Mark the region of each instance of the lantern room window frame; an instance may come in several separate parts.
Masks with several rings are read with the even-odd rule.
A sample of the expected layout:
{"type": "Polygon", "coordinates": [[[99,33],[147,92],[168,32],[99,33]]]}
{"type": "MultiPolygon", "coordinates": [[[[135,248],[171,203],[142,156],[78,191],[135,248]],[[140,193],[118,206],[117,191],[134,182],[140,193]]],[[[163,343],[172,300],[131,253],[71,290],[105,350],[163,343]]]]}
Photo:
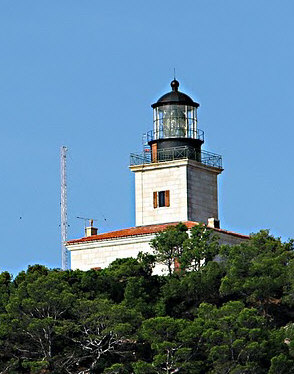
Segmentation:
{"type": "Polygon", "coordinates": [[[153,110],[153,140],[173,138],[188,138],[197,139],[197,111],[196,107],[189,105],[185,105],[173,103],[167,103],[169,104],[157,106],[153,110]],[[184,120],[184,122],[180,123],[184,120]]]}

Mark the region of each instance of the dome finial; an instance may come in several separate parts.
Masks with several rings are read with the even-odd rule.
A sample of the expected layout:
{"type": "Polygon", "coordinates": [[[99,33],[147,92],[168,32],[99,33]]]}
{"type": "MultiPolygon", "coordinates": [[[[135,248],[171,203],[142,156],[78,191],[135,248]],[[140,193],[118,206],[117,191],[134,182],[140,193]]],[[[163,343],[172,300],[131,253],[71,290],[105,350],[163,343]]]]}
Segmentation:
{"type": "Polygon", "coordinates": [[[179,83],[175,78],[171,83],[172,90],[176,92],[178,91],[179,83]]]}
{"type": "Polygon", "coordinates": [[[176,79],[176,70],[174,67],[174,78],[172,82],[171,81],[171,86],[173,91],[176,92],[178,91],[179,83],[176,79]]]}

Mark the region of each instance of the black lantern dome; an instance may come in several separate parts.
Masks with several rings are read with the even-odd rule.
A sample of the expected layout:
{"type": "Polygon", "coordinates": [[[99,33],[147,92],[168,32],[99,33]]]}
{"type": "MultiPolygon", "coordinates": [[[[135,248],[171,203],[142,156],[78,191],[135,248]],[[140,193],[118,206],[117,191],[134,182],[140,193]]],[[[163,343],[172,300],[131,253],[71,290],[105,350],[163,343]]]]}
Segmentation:
{"type": "Polygon", "coordinates": [[[178,91],[179,83],[175,78],[171,83],[172,91],[163,95],[164,96],[160,97],[156,103],[152,104],[152,108],[154,108],[165,105],[168,103],[171,104],[176,104],[187,105],[198,108],[199,104],[198,103],[193,101],[189,96],[182,92],[178,91]]]}

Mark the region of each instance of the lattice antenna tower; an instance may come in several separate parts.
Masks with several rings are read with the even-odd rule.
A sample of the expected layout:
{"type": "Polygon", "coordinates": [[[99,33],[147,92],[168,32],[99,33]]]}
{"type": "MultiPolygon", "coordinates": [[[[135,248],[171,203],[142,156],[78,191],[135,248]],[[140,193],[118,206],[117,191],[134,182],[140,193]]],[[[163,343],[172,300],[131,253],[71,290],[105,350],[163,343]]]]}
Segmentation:
{"type": "Polygon", "coordinates": [[[68,252],[65,246],[65,242],[67,241],[67,230],[68,226],[67,219],[67,189],[66,166],[66,157],[68,148],[66,146],[62,146],[60,150],[60,161],[61,183],[61,238],[62,260],[62,270],[68,270],[68,252]]]}

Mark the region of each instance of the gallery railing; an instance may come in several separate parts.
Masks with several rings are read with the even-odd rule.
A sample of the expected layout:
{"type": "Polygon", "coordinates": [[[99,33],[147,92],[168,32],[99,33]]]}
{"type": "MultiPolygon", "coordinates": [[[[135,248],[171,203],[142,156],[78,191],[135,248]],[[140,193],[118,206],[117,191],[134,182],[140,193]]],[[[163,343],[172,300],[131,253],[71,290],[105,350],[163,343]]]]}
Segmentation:
{"type": "Polygon", "coordinates": [[[199,162],[205,165],[214,167],[222,169],[222,156],[217,154],[205,151],[198,152],[194,147],[183,146],[179,147],[168,148],[157,150],[157,154],[152,157],[150,149],[146,149],[143,153],[135,154],[137,153],[131,153],[130,158],[130,166],[135,165],[148,164],[156,162],[163,162],[176,160],[183,159],[191,159],[199,162]]]}
{"type": "Polygon", "coordinates": [[[190,128],[187,130],[186,128],[179,126],[172,126],[168,127],[160,127],[157,131],[151,130],[146,133],[147,142],[160,139],[181,138],[185,138],[196,139],[201,141],[204,142],[204,131],[200,129],[194,130],[190,128]]]}

